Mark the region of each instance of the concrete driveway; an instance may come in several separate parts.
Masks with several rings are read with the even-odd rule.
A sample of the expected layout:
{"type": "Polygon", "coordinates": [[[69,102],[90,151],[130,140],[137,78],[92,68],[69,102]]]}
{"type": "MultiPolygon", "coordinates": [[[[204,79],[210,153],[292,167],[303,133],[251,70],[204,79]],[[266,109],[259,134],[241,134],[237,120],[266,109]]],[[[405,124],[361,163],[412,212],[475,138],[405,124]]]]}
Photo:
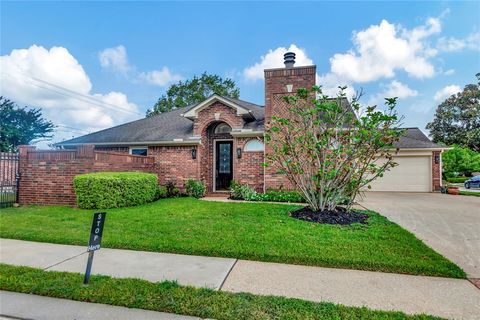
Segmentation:
{"type": "Polygon", "coordinates": [[[480,197],[447,195],[438,193],[404,193],[382,192],[366,192],[363,199],[359,201],[360,205],[378,212],[410,231],[432,248],[460,266],[467,274],[469,278],[480,278],[480,197]]]}

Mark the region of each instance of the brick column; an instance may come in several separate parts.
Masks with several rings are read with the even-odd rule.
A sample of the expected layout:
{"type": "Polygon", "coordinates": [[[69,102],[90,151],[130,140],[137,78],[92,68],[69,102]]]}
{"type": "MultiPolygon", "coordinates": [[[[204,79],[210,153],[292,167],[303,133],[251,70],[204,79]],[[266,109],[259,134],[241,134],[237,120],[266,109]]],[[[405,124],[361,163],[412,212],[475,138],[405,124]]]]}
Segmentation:
{"type": "Polygon", "coordinates": [[[35,150],[36,146],[24,145],[18,146],[19,156],[18,170],[19,174],[18,195],[18,200],[20,204],[25,203],[24,199],[24,195],[28,193],[28,191],[25,183],[21,183],[27,179],[28,171],[28,152],[35,150]]]}
{"type": "Polygon", "coordinates": [[[432,190],[435,191],[439,191],[442,184],[442,180],[441,159],[441,151],[433,151],[432,154],[432,190]]]}

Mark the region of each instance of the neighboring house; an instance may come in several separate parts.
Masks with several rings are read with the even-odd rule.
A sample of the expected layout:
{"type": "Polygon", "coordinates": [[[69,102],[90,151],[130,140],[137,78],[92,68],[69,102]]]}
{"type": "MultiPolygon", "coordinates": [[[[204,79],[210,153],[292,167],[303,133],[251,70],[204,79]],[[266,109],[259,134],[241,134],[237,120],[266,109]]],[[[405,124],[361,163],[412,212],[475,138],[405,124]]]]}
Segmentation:
{"type": "MultiPolygon", "coordinates": [[[[302,87],[308,88],[315,84],[316,66],[294,67],[292,61],[286,59],[286,68],[271,69],[265,70],[265,107],[241,100],[215,95],[198,104],[186,107],[114,127],[59,143],[61,147],[68,148],[92,143],[97,150],[104,150],[154,156],[158,165],[158,172],[160,183],[172,182],[181,188],[189,178],[205,181],[209,193],[227,190],[232,180],[252,186],[258,191],[269,189],[289,188],[289,184],[285,176],[276,174],[272,168],[262,166],[266,150],[263,142],[264,128],[274,114],[282,114],[283,104],[283,96],[302,87]]],[[[432,142],[417,128],[406,128],[406,133],[398,143],[399,152],[394,158],[399,165],[372,184],[372,191],[415,191],[428,192],[439,189],[441,184],[440,154],[443,148],[432,142]]]]}

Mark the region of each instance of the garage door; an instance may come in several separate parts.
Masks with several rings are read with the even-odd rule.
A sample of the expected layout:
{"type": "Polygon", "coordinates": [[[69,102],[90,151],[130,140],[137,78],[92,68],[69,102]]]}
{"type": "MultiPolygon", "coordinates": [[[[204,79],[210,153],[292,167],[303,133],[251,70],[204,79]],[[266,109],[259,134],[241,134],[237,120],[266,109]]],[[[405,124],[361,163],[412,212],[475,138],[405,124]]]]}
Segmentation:
{"type": "Polygon", "coordinates": [[[399,165],[387,171],[381,179],[380,177],[371,184],[371,191],[380,191],[429,192],[431,191],[431,186],[432,182],[431,177],[431,157],[427,156],[400,156],[394,157],[394,161],[399,165]]]}

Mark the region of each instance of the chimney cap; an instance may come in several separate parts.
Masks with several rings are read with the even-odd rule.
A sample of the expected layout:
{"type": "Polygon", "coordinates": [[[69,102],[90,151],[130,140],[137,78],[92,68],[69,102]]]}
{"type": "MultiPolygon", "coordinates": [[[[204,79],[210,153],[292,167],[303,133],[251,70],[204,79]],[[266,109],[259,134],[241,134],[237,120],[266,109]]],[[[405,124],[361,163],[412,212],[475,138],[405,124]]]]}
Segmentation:
{"type": "Polygon", "coordinates": [[[294,52],[288,52],[284,54],[284,63],[286,68],[292,68],[294,66],[295,62],[295,56],[296,56],[294,52]]]}

